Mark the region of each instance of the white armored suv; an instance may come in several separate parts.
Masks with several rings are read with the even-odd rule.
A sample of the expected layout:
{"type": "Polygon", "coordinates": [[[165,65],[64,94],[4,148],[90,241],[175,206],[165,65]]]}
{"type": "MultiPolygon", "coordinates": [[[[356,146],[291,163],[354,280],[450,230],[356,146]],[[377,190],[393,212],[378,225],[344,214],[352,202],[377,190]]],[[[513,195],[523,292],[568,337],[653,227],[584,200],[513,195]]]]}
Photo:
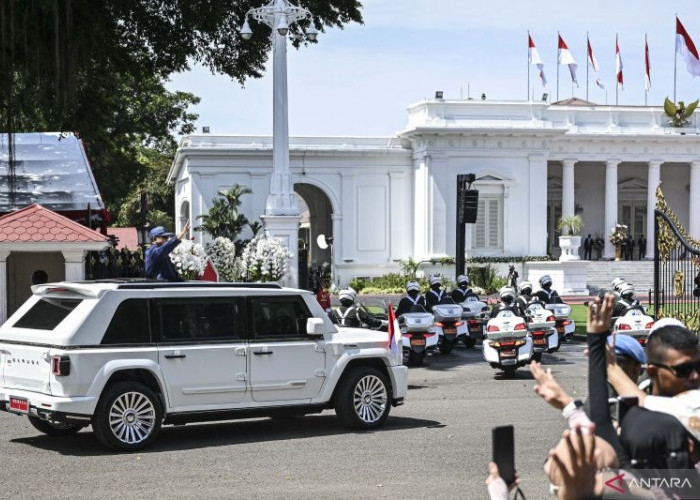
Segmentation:
{"type": "Polygon", "coordinates": [[[301,415],[333,408],[342,423],[354,429],[372,429],[383,425],[392,405],[401,405],[407,391],[407,368],[402,365],[401,349],[392,349],[385,332],[334,326],[311,293],[270,284],[127,282],[65,282],[33,286],[33,296],[0,327],[0,410],[27,416],[35,428],[49,435],[68,435],[91,424],[98,441],[114,449],[136,450],[153,442],[162,425],[252,417],[301,415]]]}

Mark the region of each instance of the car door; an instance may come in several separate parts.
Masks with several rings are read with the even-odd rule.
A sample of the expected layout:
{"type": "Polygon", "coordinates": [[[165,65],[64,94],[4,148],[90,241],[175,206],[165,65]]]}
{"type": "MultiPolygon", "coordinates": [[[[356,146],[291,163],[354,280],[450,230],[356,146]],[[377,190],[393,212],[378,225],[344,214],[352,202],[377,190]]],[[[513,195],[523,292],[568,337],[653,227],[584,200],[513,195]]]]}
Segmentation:
{"type": "Polygon", "coordinates": [[[309,401],[319,393],[325,380],[325,351],[323,338],[309,337],[306,333],[306,320],[312,316],[300,295],[250,297],[248,309],[250,337],[250,344],[248,348],[250,368],[249,375],[252,400],[257,402],[309,401]]]}
{"type": "Polygon", "coordinates": [[[237,297],[191,297],[186,299],[176,298],[163,298],[155,300],[156,321],[159,328],[159,361],[167,387],[169,405],[174,409],[195,409],[206,405],[206,409],[220,409],[234,407],[246,398],[247,388],[247,357],[245,333],[245,300],[237,297]]]}

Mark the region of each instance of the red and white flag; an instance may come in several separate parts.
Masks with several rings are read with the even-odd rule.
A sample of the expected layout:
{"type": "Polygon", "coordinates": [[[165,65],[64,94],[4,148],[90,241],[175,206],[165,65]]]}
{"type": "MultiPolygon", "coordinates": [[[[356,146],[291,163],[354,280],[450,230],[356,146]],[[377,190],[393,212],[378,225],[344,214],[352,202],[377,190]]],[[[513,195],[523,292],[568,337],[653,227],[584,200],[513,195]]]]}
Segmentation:
{"type": "Polygon", "coordinates": [[[596,74],[595,81],[596,85],[603,89],[605,88],[604,85],[598,75],[599,65],[593,53],[591,43],[590,45],[590,40],[587,39],[588,64],[592,67],[596,74]]]}
{"type": "Polygon", "coordinates": [[[576,74],[577,65],[568,47],[561,36],[560,34],[558,37],[558,63],[561,65],[568,65],[570,71],[572,82],[578,85],[576,74]]]}
{"type": "Polygon", "coordinates": [[[547,81],[543,69],[544,64],[542,60],[531,36],[528,33],[528,45],[529,63],[537,66],[542,84],[543,88],[547,88],[547,81]]]}
{"type": "Polygon", "coordinates": [[[390,350],[394,356],[396,364],[401,365],[403,356],[402,349],[402,335],[398,321],[391,303],[388,304],[388,323],[387,327],[388,333],[388,342],[390,350]]]}
{"type": "Polygon", "coordinates": [[[687,69],[690,74],[694,76],[700,76],[700,58],[698,54],[698,50],[677,16],[676,21],[676,53],[681,55],[681,57],[685,60],[687,69]]]}
{"type": "Polygon", "coordinates": [[[644,54],[645,70],[645,91],[649,91],[651,87],[650,74],[649,50],[648,43],[645,37],[645,50],[644,54]]]}
{"type": "Polygon", "coordinates": [[[623,70],[623,65],[619,49],[619,45],[616,38],[616,52],[615,56],[616,60],[616,73],[617,83],[618,87],[622,90],[624,89],[623,70]]]}

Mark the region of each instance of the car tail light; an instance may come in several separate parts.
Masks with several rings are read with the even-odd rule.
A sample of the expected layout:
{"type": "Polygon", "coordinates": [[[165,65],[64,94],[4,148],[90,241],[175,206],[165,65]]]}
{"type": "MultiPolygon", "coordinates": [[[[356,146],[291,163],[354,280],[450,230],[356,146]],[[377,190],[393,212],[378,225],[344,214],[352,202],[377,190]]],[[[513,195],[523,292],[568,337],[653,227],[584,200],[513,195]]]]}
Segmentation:
{"type": "Polygon", "coordinates": [[[650,329],[654,326],[654,322],[653,321],[648,323],[647,323],[645,327],[646,329],[650,329]]]}
{"type": "Polygon", "coordinates": [[[525,323],[520,323],[515,325],[514,330],[526,330],[526,328],[527,328],[525,323]]]}
{"type": "Polygon", "coordinates": [[[534,331],[536,332],[532,332],[533,337],[537,337],[544,336],[545,334],[545,332],[543,331],[534,331]]]}
{"type": "Polygon", "coordinates": [[[61,356],[57,355],[52,357],[51,368],[52,374],[58,376],[68,376],[70,373],[70,360],[69,356],[65,355],[61,356]]]}
{"type": "Polygon", "coordinates": [[[487,327],[487,332],[496,332],[500,331],[498,327],[495,325],[491,325],[487,327]]]}
{"type": "Polygon", "coordinates": [[[641,346],[645,346],[646,342],[647,342],[646,338],[638,338],[638,340],[641,346]]]}
{"type": "Polygon", "coordinates": [[[546,320],[548,322],[555,321],[555,317],[552,315],[550,316],[548,316],[546,320]]]}
{"type": "Polygon", "coordinates": [[[516,342],[514,341],[502,341],[498,344],[500,344],[500,347],[512,347],[516,345],[516,342]]]}
{"type": "Polygon", "coordinates": [[[464,325],[466,323],[463,321],[459,321],[455,323],[454,326],[457,327],[464,325]]]}
{"type": "Polygon", "coordinates": [[[521,346],[525,344],[526,342],[527,341],[521,339],[514,342],[514,346],[521,346]]]}
{"type": "Polygon", "coordinates": [[[618,325],[617,329],[620,330],[631,330],[631,329],[630,325],[626,324],[623,323],[623,324],[618,325]]]}
{"type": "Polygon", "coordinates": [[[433,324],[437,327],[443,328],[444,327],[444,323],[440,322],[436,322],[433,324]]]}
{"type": "Polygon", "coordinates": [[[569,325],[573,322],[570,320],[566,320],[561,323],[565,326],[568,325],[569,325]]]}

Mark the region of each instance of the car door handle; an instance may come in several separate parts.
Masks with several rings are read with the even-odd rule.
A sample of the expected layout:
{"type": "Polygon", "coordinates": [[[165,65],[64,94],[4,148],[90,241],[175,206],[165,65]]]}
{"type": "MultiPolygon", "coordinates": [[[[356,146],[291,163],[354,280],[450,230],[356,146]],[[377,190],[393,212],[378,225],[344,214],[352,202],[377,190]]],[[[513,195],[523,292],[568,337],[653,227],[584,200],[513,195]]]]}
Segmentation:
{"type": "Polygon", "coordinates": [[[167,354],[163,356],[167,359],[175,359],[186,358],[186,355],[184,354],[167,354]]]}
{"type": "Polygon", "coordinates": [[[273,351],[269,351],[269,350],[267,351],[254,351],[253,354],[257,356],[266,355],[272,355],[273,353],[273,351]]]}

